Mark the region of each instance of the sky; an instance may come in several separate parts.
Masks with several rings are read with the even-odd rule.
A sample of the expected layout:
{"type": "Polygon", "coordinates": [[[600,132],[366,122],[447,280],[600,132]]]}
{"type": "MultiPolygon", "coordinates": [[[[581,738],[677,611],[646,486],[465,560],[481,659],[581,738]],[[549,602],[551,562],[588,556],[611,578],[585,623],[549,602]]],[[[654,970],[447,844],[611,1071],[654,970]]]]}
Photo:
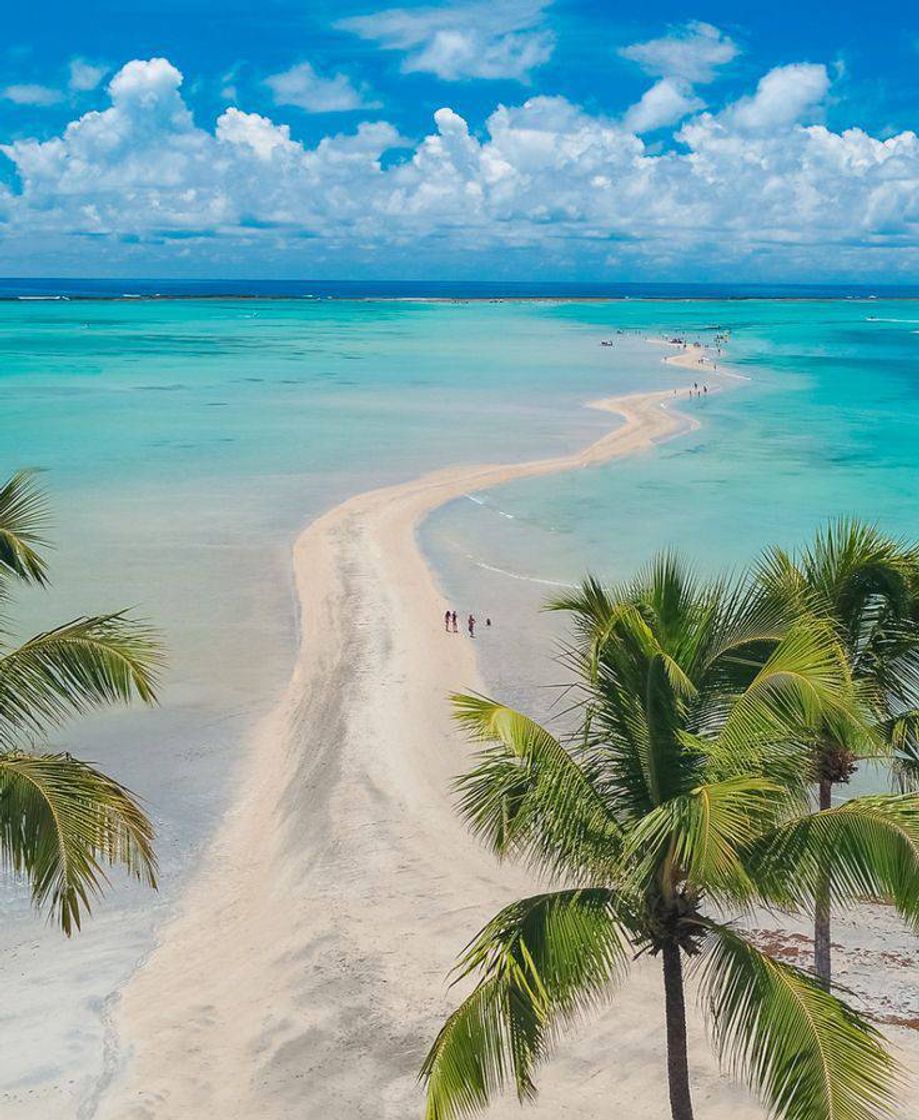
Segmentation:
{"type": "Polygon", "coordinates": [[[456,0],[450,4],[294,3],[289,0],[86,0],[80,5],[52,0],[7,11],[0,57],[0,275],[18,276],[229,277],[773,282],[919,279],[919,33],[906,3],[797,0],[791,5],[667,2],[639,8],[594,0],[456,0]]]}

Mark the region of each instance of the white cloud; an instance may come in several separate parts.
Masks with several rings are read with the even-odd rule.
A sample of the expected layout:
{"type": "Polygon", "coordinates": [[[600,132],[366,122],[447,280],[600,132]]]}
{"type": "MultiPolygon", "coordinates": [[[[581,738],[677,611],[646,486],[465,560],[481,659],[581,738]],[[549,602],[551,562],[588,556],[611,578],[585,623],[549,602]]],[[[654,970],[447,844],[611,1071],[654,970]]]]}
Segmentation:
{"type": "Polygon", "coordinates": [[[671,77],[693,84],[709,83],[715,78],[718,69],[733,60],[739,54],[739,49],[732,39],[711,24],[693,21],[672,30],[670,35],[620,48],[618,53],[623,57],[639,64],[645,72],[655,77],[671,77]]]}
{"type": "Polygon", "coordinates": [[[747,129],[773,129],[799,122],[820,108],[830,88],[830,81],[826,66],[818,64],[799,63],[774,68],[761,79],[754,94],[736,103],[730,110],[731,123],[736,127],[747,129]]]}
{"type": "Polygon", "coordinates": [[[651,152],[633,129],[679,111],[680,86],[645,103],[646,119],[627,122],[589,113],[563,98],[540,96],[493,110],[480,131],[447,106],[436,111],[433,130],[412,148],[387,121],[363,122],[352,132],[327,136],[311,148],[294,138],[288,125],[231,106],[209,128],[196,125],[180,93],[181,75],[166,59],[130,62],[110,81],[111,107],[82,115],[50,141],[22,140],[1,147],[18,170],[18,193],[0,194],[7,259],[13,246],[54,245],[57,253],[77,244],[83,261],[91,261],[93,238],[99,238],[100,259],[109,263],[137,241],[164,263],[189,242],[230,262],[240,254],[333,254],[339,263],[370,253],[382,264],[401,254],[412,262],[483,259],[526,253],[533,266],[602,267],[614,248],[620,268],[663,274],[691,258],[694,268],[734,272],[746,262],[784,277],[841,274],[844,270],[891,277],[919,268],[919,138],[911,131],[881,141],[856,128],[838,132],[809,122],[827,88],[819,73],[803,65],[767,73],[753,94],[721,109],[692,116],[675,137],[683,147],[651,152]]]}
{"type": "Polygon", "coordinates": [[[69,64],[69,75],[68,88],[74,92],[84,92],[94,90],[99,86],[106,74],[108,67],[91,63],[82,58],[72,58],[69,64]]]}
{"type": "Polygon", "coordinates": [[[62,95],[60,91],[45,85],[34,83],[22,83],[20,84],[12,84],[0,90],[0,97],[19,105],[38,106],[49,106],[62,101],[62,95]]]}
{"type": "Polygon", "coordinates": [[[268,77],[265,82],[273,92],[275,103],[281,105],[293,105],[312,113],[325,112],[337,112],[380,108],[380,102],[369,99],[364,91],[358,90],[346,74],[338,73],[328,78],[320,76],[308,62],[303,62],[286,71],[268,77]]]}
{"type": "Polygon", "coordinates": [[[677,123],[688,115],[704,108],[704,104],[694,92],[693,85],[711,83],[717,75],[718,69],[733,60],[740,50],[728,36],[712,25],[696,21],[673,29],[667,36],[623,47],[617,52],[623,57],[639,64],[644,71],[659,80],[645,91],[640,100],[628,109],[623,118],[625,127],[639,134],[677,123]]]}
{"type": "Polygon", "coordinates": [[[532,71],[550,58],[554,48],[554,35],[545,25],[545,12],[552,0],[478,0],[474,2],[427,8],[397,8],[341,20],[335,26],[377,43],[384,49],[404,52],[403,72],[428,72],[448,81],[476,78],[529,81],[532,71]]]}
{"type": "Polygon", "coordinates": [[[623,119],[624,126],[629,130],[639,134],[677,123],[689,114],[704,108],[704,103],[693,94],[691,86],[671,78],[663,78],[648,89],[639,101],[628,110],[623,119]]]}
{"type": "MultiPolygon", "coordinates": [[[[162,110],[161,115],[175,119],[177,114],[183,125],[190,123],[191,117],[178,90],[183,81],[183,74],[165,58],[153,58],[148,60],[132,60],[114,75],[108,87],[112,98],[114,109],[121,107],[139,110],[162,110]]],[[[99,115],[91,113],[80,119],[87,122],[99,115]]]]}
{"type": "Polygon", "coordinates": [[[256,113],[245,113],[231,106],[217,119],[215,133],[217,140],[236,145],[247,145],[260,159],[269,160],[276,151],[289,151],[296,150],[297,146],[291,139],[289,125],[276,125],[269,119],[256,113]]]}

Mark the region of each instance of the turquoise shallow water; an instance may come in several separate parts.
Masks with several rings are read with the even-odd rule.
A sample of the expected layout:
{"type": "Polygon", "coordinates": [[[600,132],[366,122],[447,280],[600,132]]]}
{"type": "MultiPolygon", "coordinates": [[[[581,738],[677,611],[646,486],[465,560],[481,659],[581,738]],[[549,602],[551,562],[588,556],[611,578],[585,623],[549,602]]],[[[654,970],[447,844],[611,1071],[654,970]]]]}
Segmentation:
{"type": "Polygon", "coordinates": [[[74,613],[132,605],[162,628],[170,653],[160,712],[107,718],[77,726],[67,742],[97,758],[147,795],[160,820],[167,871],[210,825],[247,723],[269,705],[286,679],[293,653],[294,617],[289,571],[291,540],[304,524],[351,493],[448,463],[481,458],[498,460],[576,447],[606,428],[610,419],[581,408],[584,399],[637,388],[661,376],[658,355],[631,339],[632,360],[618,363],[597,342],[593,327],[535,304],[206,300],[161,302],[0,303],[0,442],[6,471],[26,464],[42,468],[54,505],[54,590],[23,598],[22,625],[43,625],[74,613]],[[180,758],[182,781],[170,774],[180,758]]]}
{"type": "Polygon", "coordinates": [[[599,336],[616,326],[710,338],[713,326],[731,330],[728,365],[750,380],[732,392],[680,404],[703,422],[699,429],[646,455],[575,473],[512,483],[470,502],[457,502],[431,519],[430,533],[442,561],[456,568],[483,563],[531,578],[571,582],[587,567],[611,579],[626,575],[656,549],[675,546],[706,568],[744,564],[766,543],[796,544],[829,516],[852,514],[875,520],[896,531],[914,535],[919,529],[919,489],[916,485],[916,450],[919,433],[919,304],[908,302],[749,302],[721,303],[570,305],[551,312],[558,320],[592,325],[599,336]]]}
{"type": "Polygon", "coordinates": [[[40,625],[72,612],[132,604],[163,628],[171,657],[159,713],[108,717],[76,728],[68,741],[85,748],[145,792],[162,821],[167,866],[207,831],[248,722],[271,703],[286,678],[295,639],[289,570],[291,539],[306,522],[350,493],[451,462],[545,455],[582,445],[607,428],[610,418],[582,408],[584,400],[651,386],[685,386],[688,373],[662,364],[660,351],[639,336],[678,333],[705,339],[729,329],[731,365],[750,380],[735,392],[683,404],[704,422],[699,430],[639,457],[576,473],[518,482],[435,513],[423,538],[457,597],[473,603],[481,581],[489,579],[489,611],[499,614],[520,589],[493,568],[532,580],[572,581],[586,566],[612,578],[629,572],[655,548],[674,544],[706,566],[742,563],[767,541],[796,542],[828,513],[858,513],[911,533],[919,523],[913,459],[919,425],[919,303],[908,301],[697,301],[586,303],[350,301],[215,301],[0,303],[0,443],[6,468],[41,466],[54,501],[55,589],[22,600],[22,625],[40,625]],[[183,782],[168,777],[176,757],[183,759],[183,782]]]}
{"type": "Polygon", "coordinates": [[[225,806],[248,727],[270,706],[287,679],[296,635],[290,572],[291,542],[303,524],[352,493],[454,461],[502,461],[575,449],[609,428],[610,417],[582,408],[585,400],[650,387],[684,387],[689,377],[640,336],[679,333],[705,338],[729,328],[731,365],[751,380],[737,391],[683,404],[703,421],[701,428],[639,457],[572,474],[519,482],[451,504],[425,524],[422,539],[458,607],[494,616],[493,642],[481,641],[489,683],[518,689],[547,634],[532,619],[551,581],[572,581],[588,566],[610,578],[626,574],[658,546],[677,545],[707,567],[743,562],[768,541],[795,543],[828,513],[857,512],[914,535],[919,528],[919,502],[913,462],[919,426],[919,302],[456,303],[190,300],[178,302],[0,303],[0,445],[5,473],[25,464],[43,468],[54,506],[54,590],[18,601],[22,630],[92,611],[131,605],[162,627],[170,653],[160,709],[86,720],[56,740],[107,767],[146,797],[158,824],[164,875],[160,901],[135,890],[118,890],[85,933],[67,945],[32,921],[22,889],[0,894],[6,992],[0,1028],[25,1040],[27,1055],[0,1067],[0,1086],[24,1093],[73,1082],[88,1100],[104,1063],[106,1002],[152,943],[154,923],[170,909],[183,873],[225,806]],[[38,974],[46,978],[42,997],[18,978],[38,974]]]}

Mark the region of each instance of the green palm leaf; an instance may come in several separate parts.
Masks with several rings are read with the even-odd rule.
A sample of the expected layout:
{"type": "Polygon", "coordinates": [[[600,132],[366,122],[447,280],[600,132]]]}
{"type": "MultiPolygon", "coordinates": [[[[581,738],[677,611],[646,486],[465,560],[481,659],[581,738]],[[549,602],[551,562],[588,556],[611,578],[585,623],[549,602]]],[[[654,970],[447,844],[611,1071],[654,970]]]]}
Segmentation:
{"type": "Polygon", "coordinates": [[[12,476],[0,489],[0,574],[6,574],[28,582],[42,584],[46,582],[46,564],[38,550],[46,544],[43,533],[47,525],[47,508],[44,494],[35,483],[34,471],[20,471],[12,476]]]}
{"type": "Polygon", "coordinates": [[[12,745],[22,732],[40,734],[69,716],[100,704],[127,702],[135,696],[146,702],[154,702],[156,678],[161,659],[154,631],[121,613],[79,618],[53,630],[35,636],[22,645],[0,655],[0,744],[12,745]]]}
{"type": "Polygon", "coordinates": [[[835,902],[880,897],[893,903],[901,914],[914,924],[919,923],[919,795],[907,794],[854,798],[831,809],[796,817],[765,833],[753,846],[747,863],[751,873],[767,895],[786,907],[812,906],[829,874],[830,891],[835,902]]]}
{"type": "Polygon", "coordinates": [[[903,792],[919,790],[919,708],[912,708],[888,719],[880,728],[881,737],[890,744],[892,777],[896,786],[903,792]]]}
{"type": "Polygon", "coordinates": [[[469,1115],[483,1106],[511,1080],[521,1101],[534,1096],[533,1068],[549,1051],[560,1026],[604,999],[629,966],[628,940],[623,922],[629,916],[613,891],[595,889],[566,891],[523,899],[502,910],[469,945],[459,965],[461,978],[474,971],[482,975],[475,989],[446,1022],[420,1071],[427,1088],[427,1120],[446,1120],[469,1115]]]}
{"type": "Polygon", "coordinates": [[[39,756],[11,753],[0,755],[0,857],[7,870],[27,876],[36,908],[47,908],[49,915],[68,936],[77,928],[108,880],[103,866],[119,865],[136,878],[155,887],[156,863],[152,848],[153,826],[131,794],[124,787],[90,765],[61,754],[39,756]]]}
{"type": "Polygon", "coordinates": [[[546,729],[522,714],[479,695],[454,695],[455,717],[473,741],[491,744],[478,754],[475,767],[455,782],[461,797],[459,810],[472,829],[500,858],[514,853],[535,867],[551,873],[581,874],[588,882],[604,875],[608,878],[620,847],[620,829],[585,768],[546,729]]]}
{"type": "MultiPolygon", "coordinates": [[[[794,558],[780,548],[768,551],[759,563],[756,577],[768,596],[802,614],[816,615],[832,625],[845,649],[855,676],[887,676],[887,684],[897,690],[896,674],[890,675],[896,656],[915,648],[915,627],[901,628],[904,620],[911,619],[919,575],[919,552],[903,541],[883,534],[876,526],[845,518],[830,523],[816,534],[814,542],[794,558]]],[[[915,676],[915,666],[908,657],[903,668],[910,675],[915,676]]]]}
{"type": "Polygon", "coordinates": [[[738,764],[755,768],[761,745],[787,741],[797,733],[825,726],[831,720],[841,733],[864,738],[867,732],[857,710],[854,690],[842,651],[825,626],[800,624],[787,634],[775,647],[744,693],[736,699],[718,732],[721,746],[733,754],[738,764]]]}
{"type": "Polygon", "coordinates": [[[715,1037],[720,1053],[743,1074],[771,1109],[785,1120],[875,1120],[893,1113],[893,1091],[897,1078],[896,1064],[883,1047],[881,1034],[860,1015],[821,988],[816,980],[802,971],[762,953],[731,928],[707,922],[708,933],[702,963],[703,991],[711,1008],[715,1037]]]}
{"type": "Polygon", "coordinates": [[[773,826],[786,800],[785,790],[779,785],[760,777],[744,776],[699,786],[688,794],[671,799],[649,813],[630,830],[624,849],[624,860],[646,865],[646,890],[655,876],[666,882],[683,883],[696,892],[703,891],[722,901],[746,903],[758,894],[744,861],[745,850],[762,835],[763,830],[773,826]]]}

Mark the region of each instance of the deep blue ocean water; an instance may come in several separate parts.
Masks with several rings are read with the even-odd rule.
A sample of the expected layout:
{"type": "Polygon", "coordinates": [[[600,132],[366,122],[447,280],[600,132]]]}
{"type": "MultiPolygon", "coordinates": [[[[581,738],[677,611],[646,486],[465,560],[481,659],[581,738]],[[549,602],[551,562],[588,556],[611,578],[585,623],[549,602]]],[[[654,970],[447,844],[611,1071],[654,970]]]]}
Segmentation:
{"type": "Polygon", "coordinates": [[[0,299],[48,299],[214,298],[218,297],[348,299],[521,299],[692,299],[723,300],[761,298],[794,299],[919,298],[919,285],[735,284],[607,283],[586,280],[566,282],[521,281],[385,280],[338,281],[299,279],[217,279],[45,278],[0,278],[0,299]]]}

